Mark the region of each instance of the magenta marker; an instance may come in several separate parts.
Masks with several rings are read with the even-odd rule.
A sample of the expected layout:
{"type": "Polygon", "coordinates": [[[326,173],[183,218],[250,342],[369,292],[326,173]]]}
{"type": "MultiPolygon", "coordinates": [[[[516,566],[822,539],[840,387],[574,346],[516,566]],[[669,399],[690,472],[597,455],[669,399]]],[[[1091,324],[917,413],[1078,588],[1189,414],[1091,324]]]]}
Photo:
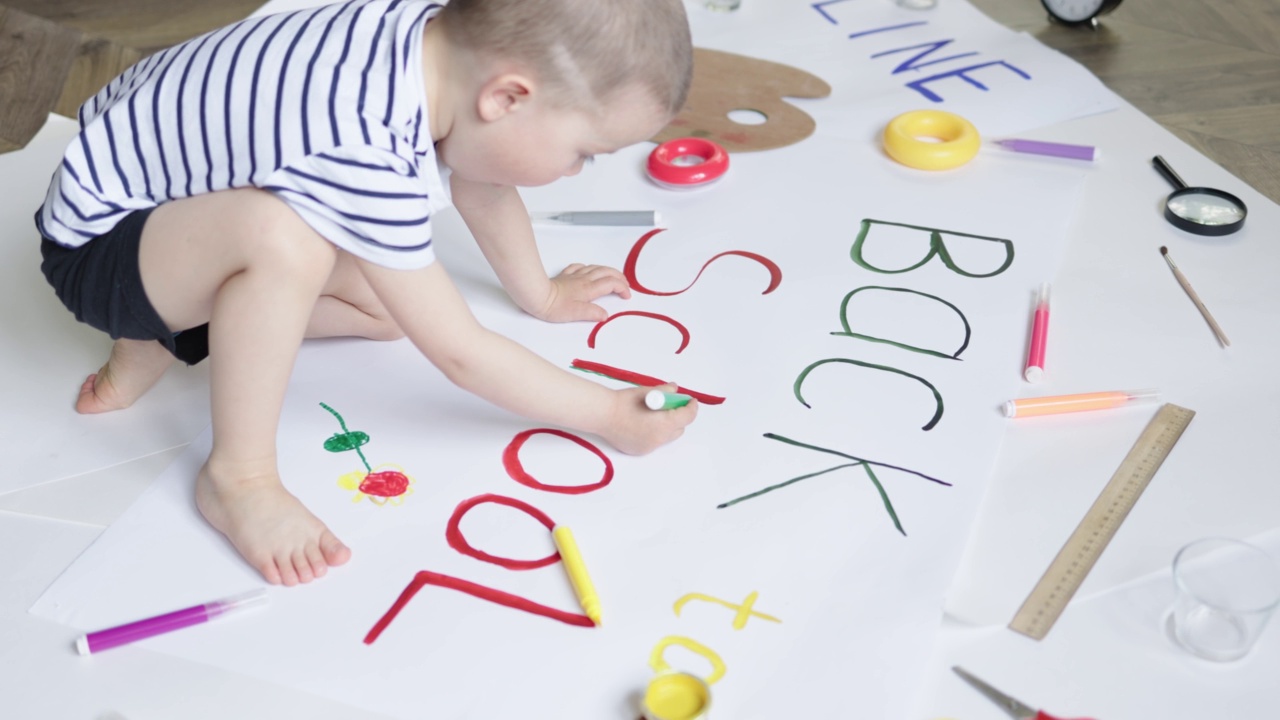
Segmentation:
{"type": "Polygon", "coordinates": [[[265,605],[269,599],[264,588],[239,595],[195,606],[84,635],[77,639],[76,647],[80,655],[87,655],[206,622],[233,612],[265,605]]]}
{"type": "Polygon", "coordinates": [[[1091,161],[1097,158],[1098,152],[1095,147],[1089,146],[1016,139],[995,140],[995,143],[1015,152],[1045,155],[1073,159],[1091,161]]]}
{"type": "Polygon", "coordinates": [[[1050,312],[1049,295],[1049,284],[1045,283],[1041,286],[1034,313],[1032,335],[1026,365],[1024,369],[1024,377],[1028,382],[1037,383],[1043,378],[1050,312]]]}

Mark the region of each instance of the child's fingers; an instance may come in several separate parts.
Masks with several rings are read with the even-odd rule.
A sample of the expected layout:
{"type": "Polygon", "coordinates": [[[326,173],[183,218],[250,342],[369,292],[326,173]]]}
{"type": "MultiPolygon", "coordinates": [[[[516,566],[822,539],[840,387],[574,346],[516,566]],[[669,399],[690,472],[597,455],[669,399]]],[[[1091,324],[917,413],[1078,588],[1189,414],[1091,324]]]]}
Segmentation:
{"type": "Polygon", "coordinates": [[[631,294],[629,285],[621,274],[606,268],[600,268],[608,272],[594,272],[586,274],[581,278],[583,290],[592,300],[610,294],[616,294],[625,299],[629,299],[631,294]]]}
{"type": "Polygon", "coordinates": [[[609,277],[596,279],[592,284],[591,291],[595,297],[600,297],[610,294],[615,294],[625,299],[629,299],[631,295],[631,291],[629,286],[624,279],[609,277]]]}
{"type": "Polygon", "coordinates": [[[583,266],[579,265],[571,274],[567,267],[564,274],[570,274],[580,275],[592,281],[595,281],[606,277],[615,279],[625,284],[627,283],[625,275],[619,270],[610,266],[594,265],[583,266]]]}
{"type": "Polygon", "coordinates": [[[700,405],[696,399],[691,399],[686,405],[671,411],[673,419],[678,421],[682,432],[684,427],[690,424],[696,419],[700,405]]]}
{"type": "Polygon", "coordinates": [[[549,319],[563,322],[570,321],[586,321],[601,322],[607,319],[610,314],[604,308],[591,302],[577,301],[572,301],[565,304],[562,312],[557,316],[549,319]]]}

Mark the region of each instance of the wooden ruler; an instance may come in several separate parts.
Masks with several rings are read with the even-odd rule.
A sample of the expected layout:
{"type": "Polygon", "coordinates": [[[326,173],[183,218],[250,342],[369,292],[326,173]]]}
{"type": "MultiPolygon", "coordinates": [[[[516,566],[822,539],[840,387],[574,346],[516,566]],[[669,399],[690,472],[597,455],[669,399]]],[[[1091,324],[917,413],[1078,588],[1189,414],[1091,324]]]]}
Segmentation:
{"type": "Polygon", "coordinates": [[[1036,585],[1007,627],[1036,640],[1042,640],[1054,624],[1195,415],[1194,411],[1171,404],[1165,404],[1158,410],[1101,493],[1036,585]]]}

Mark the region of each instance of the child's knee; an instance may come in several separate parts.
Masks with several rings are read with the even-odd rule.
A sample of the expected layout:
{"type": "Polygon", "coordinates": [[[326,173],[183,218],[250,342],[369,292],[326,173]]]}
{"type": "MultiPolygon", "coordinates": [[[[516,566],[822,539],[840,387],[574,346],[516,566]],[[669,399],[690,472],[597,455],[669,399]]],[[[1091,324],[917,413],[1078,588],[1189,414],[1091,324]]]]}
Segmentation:
{"type": "Polygon", "coordinates": [[[369,339],[377,341],[394,341],[399,340],[405,337],[405,333],[401,327],[395,321],[389,317],[375,318],[370,322],[369,328],[365,336],[369,339]]]}
{"type": "Polygon", "coordinates": [[[337,249],[310,226],[288,205],[270,193],[259,191],[248,191],[241,195],[240,222],[247,224],[245,236],[251,238],[252,246],[249,250],[252,263],[272,272],[279,271],[290,277],[322,282],[330,276],[337,258],[337,249]]]}

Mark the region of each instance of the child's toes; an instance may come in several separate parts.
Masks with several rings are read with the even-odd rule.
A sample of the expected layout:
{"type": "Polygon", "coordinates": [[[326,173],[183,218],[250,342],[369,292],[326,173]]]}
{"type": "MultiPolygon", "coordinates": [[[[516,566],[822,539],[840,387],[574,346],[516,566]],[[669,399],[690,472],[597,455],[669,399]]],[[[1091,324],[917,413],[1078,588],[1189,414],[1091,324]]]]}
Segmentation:
{"type": "Polygon", "coordinates": [[[280,573],[277,568],[274,558],[268,558],[265,560],[251,563],[263,576],[266,581],[272,585],[278,585],[282,584],[282,578],[280,573]]]}
{"type": "Polygon", "coordinates": [[[351,558],[351,550],[334,535],[326,529],[320,537],[319,547],[327,566],[335,566],[342,565],[351,558]]]}
{"type": "Polygon", "coordinates": [[[299,582],[305,584],[311,582],[315,577],[305,549],[294,552],[291,558],[291,563],[299,582]]]}
{"type": "Polygon", "coordinates": [[[307,562],[311,570],[313,577],[318,579],[325,576],[328,567],[325,561],[323,554],[318,545],[312,545],[308,544],[305,553],[305,562],[307,562]]]}
{"type": "Polygon", "coordinates": [[[282,584],[287,587],[291,587],[297,585],[299,581],[298,576],[293,564],[292,556],[288,555],[283,555],[276,559],[275,563],[282,584]]]}
{"type": "Polygon", "coordinates": [[[95,373],[88,376],[80,388],[76,404],[76,411],[82,414],[92,414],[101,412],[105,409],[103,401],[98,397],[96,384],[99,376],[95,373]]]}

